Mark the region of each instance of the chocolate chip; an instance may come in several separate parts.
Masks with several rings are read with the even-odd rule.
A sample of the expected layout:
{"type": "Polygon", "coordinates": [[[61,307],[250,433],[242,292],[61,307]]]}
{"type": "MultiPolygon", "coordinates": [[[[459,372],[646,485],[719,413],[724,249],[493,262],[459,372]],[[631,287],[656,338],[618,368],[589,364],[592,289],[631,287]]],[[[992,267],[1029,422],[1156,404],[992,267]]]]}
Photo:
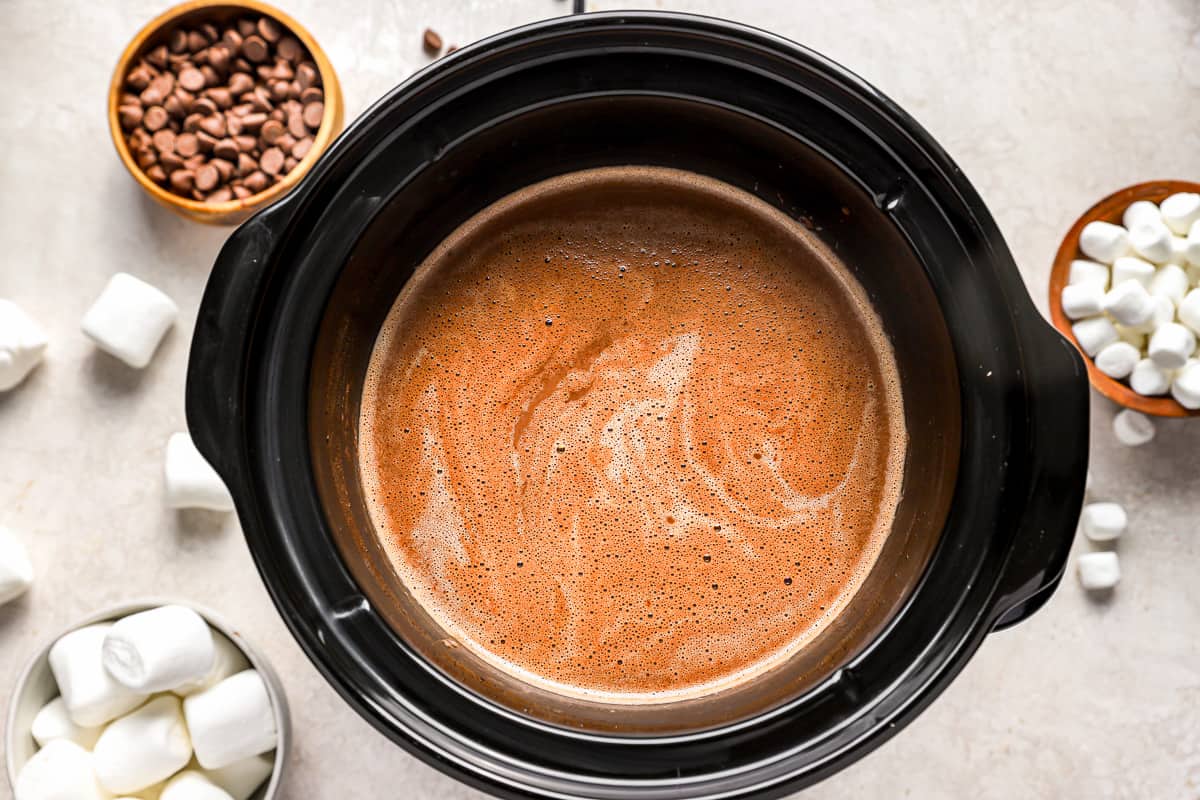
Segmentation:
{"type": "Polygon", "coordinates": [[[282,169],[285,158],[284,152],[277,147],[271,147],[264,151],[260,160],[261,167],[262,171],[269,175],[278,175],[282,169]]]}
{"type": "Polygon", "coordinates": [[[281,122],[281,123],[286,121],[286,115],[284,109],[280,108],[276,108],[268,113],[269,119],[281,122]]]}
{"type": "Polygon", "coordinates": [[[215,87],[206,90],[206,96],[210,99],[217,105],[219,109],[227,109],[231,107],[233,103],[233,96],[228,88],[220,87],[215,87]]]}
{"type": "Polygon", "coordinates": [[[300,102],[304,104],[310,104],[314,102],[323,102],[324,98],[323,90],[316,87],[310,87],[301,91],[299,98],[300,102]]]}
{"type": "Polygon", "coordinates": [[[279,40],[276,46],[276,51],[279,56],[294,64],[298,61],[303,52],[303,48],[300,42],[295,38],[291,36],[285,36],[279,40]]]}
{"type": "Polygon", "coordinates": [[[289,82],[285,80],[275,80],[270,85],[270,91],[272,99],[276,101],[282,101],[287,99],[289,90],[289,82]]]}
{"type": "Polygon", "coordinates": [[[200,123],[200,128],[206,133],[218,139],[225,137],[227,133],[225,118],[219,114],[213,114],[202,119],[200,123]]]}
{"type": "Polygon", "coordinates": [[[199,92],[205,88],[206,82],[204,74],[198,69],[190,68],[182,71],[179,75],[179,84],[185,89],[191,92],[199,92]]]}
{"type": "Polygon", "coordinates": [[[234,53],[239,52],[244,39],[244,36],[236,28],[229,28],[222,34],[221,41],[229,47],[234,53]]]}
{"type": "MultiPolygon", "coordinates": [[[[210,162],[219,174],[221,182],[226,182],[232,177],[234,170],[234,165],[231,161],[221,157],[216,157],[210,162]]],[[[213,153],[217,153],[216,148],[213,153]]]]}
{"type": "Polygon", "coordinates": [[[296,74],[295,79],[304,90],[317,84],[318,72],[313,64],[306,62],[300,64],[296,69],[296,74]]]}
{"type": "Polygon", "coordinates": [[[146,176],[153,181],[160,184],[166,182],[167,178],[167,174],[162,166],[157,164],[150,167],[146,170],[146,176]]]}
{"type": "Polygon", "coordinates": [[[196,131],[195,135],[199,143],[200,149],[202,153],[206,153],[211,152],[219,140],[215,137],[205,131],[196,131]]]}
{"type": "Polygon", "coordinates": [[[184,159],[178,151],[179,145],[179,140],[183,135],[176,138],[176,152],[164,153],[161,154],[159,160],[165,171],[169,174],[178,169],[184,166],[184,159]]]}
{"type": "Polygon", "coordinates": [[[247,73],[251,73],[253,70],[253,65],[243,57],[238,57],[233,61],[232,68],[237,71],[247,73]]]}
{"type": "Polygon", "coordinates": [[[146,89],[142,91],[139,97],[140,102],[146,105],[154,105],[162,102],[165,97],[164,93],[152,82],[146,89]]]}
{"type": "Polygon", "coordinates": [[[303,116],[303,120],[309,127],[314,129],[319,128],[324,116],[324,104],[321,102],[315,102],[304,105],[303,116]]]}
{"type": "Polygon", "coordinates": [[[217,158],[224,159],[230,162],[236,161],[240,152],[236,142],[230,138],[224,138],[217,142],[213,149],[213,153],[217,158]]]}
{"type": "Polygon", "coordinates": [[[258,141],[256,137],[249,135],[240,135],[233,138],[238,147],[239,151],[246,153],[251,153],[257,150],[258,141]]]}
{"type": "Polygon", "coordinates": [[[284,170],[285,174],[291,172],[295,167],[298,163],[298,160],[295,158],[290,156],[285,158],[284,165],[284,170]]]}
{"type": "Polygon", "coordinates": [[[236,72],[229,77],[228,89],[232,95],[239,96],[253,89],[254,85],[254,80],[249,74],[242,72],[236,72]]]}
{"type": "Polygon", "coordinates": [[[426,28],[422,37],[422,43],[425,50],[429,53],[435,55],[441,52],[443,44],[443,39],[437,32],[430,28],[426,28]]]}
{"type": "Polygon", "coordinates": [[[150,64],[160,69],[166,68],[168,61],[168,48],[164,45],[159,45],[148,52],[145,57],[146,61],[150,64]]]}
{"type": "Polygon", "coordinates": [[[229,136],[236,136],[242,133],[243,129],[242,118],[228,111],[225,113],[227,132],[229,136]]]}
{"type": "Polygon", "coordinates": [[[199,151],[199,142],[197,137],[194,133],[188,132],[179,134],[176,138],[174,148],[176,153],[183,157],[190,157],[196,155],[199,151]]]}
{"type": "Polygon", "coordinates": [[[213,23],[205,23],[200,26],[201,32],[209,44],[216,42],[221,34],[213,23]]]}
{"type": "Polygon", "coordinates": [[[194,173],[188,169],[179,169],[171,173],[170,178],[170,183],[173,189],[180,192],[188,192],[193,188],[194,182],[194,173]]]}
{"type": "Polygon", "coordinates": [[[247,60],[256,64],[264,62],[267,58],[269,54],[269,49],[267,43],[260,36],[254,35],[246,36],[246,38],[242,45],[242,53],[247,60]]]}
{"type": "Polygon", "coordinates": [[[160,153],[173,151],[174,149],[176,136],[174,132],[169,129],[165,128],[154,133],[152,139],[154,146],[160,153]]]}
{"type": "Polygon", "coordinates": [[[200,71],[204,77],[206,87],[207,86],[215,86],[220,83],[220,78],[215,69],[209,65],[204,65],[200,67],[200,71]]]}
{"type": "Polygon", "coordinates": [[[291,149],[291,155],[297,159],[303,159],[309,152],[313,144],[313,140],[310,136],[297,141],[291,149]]]}
{"type": "Polygon", "coordinates": [[[196,113],[202,114],[205,117],[217,114],[219,109],[214,101],[208,97],[200,97],[192,104],[192,110],[196,113]]]}
{"type": "Polygon", "coordinates": [[[140,167],[146,169],[157,162],[158,158],[154,150],[149,147],[138,150],[135,157],[140,167]]]}
{"type": "Polygon", "coordinates": [[[250,190],[255,193],[261,192],[269,185],[270,180],[266,174],[261,171],[254,171],[245,178],[244,185],[250,190]]]}
{"type": "Polygon", "coordinates": [[[231,55],[229,50],[225,47],[221,45],[215,45],[209,49],[208,63],[218,72],[223,73],[227,72],[231,61],[231,55]]]}
{"type": "Polygon", "coordinates": [[[146,89],[149,85],[154,76],[146,64],[142,64],[132,70],[126,78],[126,84],[140,92],[146,89]]]}
{"type": "Polygon", "coordinates": [[[169,119],[167,111],[162,106],[154,105],[147,109],[144,113],[142,123],[145,128],[152,132],[158,131],[166,125],[169,119]]]}
{"type": "Polygon", "coordinates": [[[252,192],[244,186],[238,185],[231,187],[235,197],[239,199],[244,199],[250,197],[252,192]]]}
{"type": "Polygon", "coordinates": [[[199,130],[199,123],[204,117],[204,115],[197,113],[192,113],[185,118],[182,127],[185,132],[194,132],[199,130]]]}
{"type": "Polygon", "coordinates": [[[227,202],[233,199],[233,191],[228,187],[221,187],[209,195],[205,200],[206,203],[218,203],[227,202]]]}
{"type": "Polygon", "coordinates": [[[220,176],[218,170],[211,162],[199,168],[195,174],[195,188],[203,192],[207,192],[216,187],[220,180],[220,176]]]}
{"type": "Polygon", "coordinates": [[[120,123],[122,128],[128,131],[133,129],[142,123],[143,115],[143,109],[141,105],[125,105],[120,107],[118,111],[120,123]]]}
{"type": "Polygon", "coordinates": [[[236,171],[239,176],[246,176],[258,169],[258,163],[250,156],[244,153],[240,153],[237,158],[236,163],[236,171]]]}
{"type": "Polygon", "coordinates": [[[245,129],[253,131],[257,131],[267,120],[267,114],[260,112],[256,112],[247,114],[242,117],[242,122],[245,129]]]}
{"type": "Polygon", "coordinates": [[[274,144],[283,134],[285,130],[284,126],[279,121],[271,119],[264,123],[261,129],[260,134],[261,138],[269,145],[274,144]]]}
{"type": "Polygon", "coordinates": [[[241,36],[246,37],[255,33],[256,29],[256,23],[254,19],[246,17],[242,17],[236,22],[237,29],[241,36]]]}
{"type": "Polygon", "coordinates": [[[300,138],[308,134],[308,131],[301,112],[294,112],[289,115],[287,122],[288,132],[294,136],[300,138]]]}
{"type": "Polygon", "coordinates": [[[191,53],[196,53],[206,48],[209,42],[200,31],[192,31],[187,34],[187,48],[191,53]]]}
{"type": "Polygon", "coordinates": [[[286,133],[279,137],[275,144],[282,150],[289,152],[298,140],[289,133],[286,133]]]}
{"type": "Polygon", "coordinates": [[[170,33],[168,40],[168,47],[170,52],[178,54],[187,50],[188,42],[188,36],[186,31],[178,27],[170,33]]]}

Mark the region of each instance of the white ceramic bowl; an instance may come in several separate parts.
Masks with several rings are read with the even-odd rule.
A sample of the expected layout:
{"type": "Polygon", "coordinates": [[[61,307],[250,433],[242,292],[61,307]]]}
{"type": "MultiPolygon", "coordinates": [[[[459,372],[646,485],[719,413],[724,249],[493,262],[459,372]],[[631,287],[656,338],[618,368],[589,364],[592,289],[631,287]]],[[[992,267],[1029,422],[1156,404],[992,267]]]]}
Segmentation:
{"type": "Polygon", "coordinates": [[[192,603],[173,599],[152,598],[132,601],[102,610],[60,631],[29,660],[21,672],[10,696],[5,737],[6,762],[9,782],[14,793],[18,772],[38,749],[30,731],[33,718],[44,705],[59,694],[48,660],[50,647],[63,635],[84,626],[118,619],[128,615],[159,606],[172,604],[190,607],[202,616],[212,628],[228,637],[243,653],[251,665],[263,678],[274,710],[278,736],[274,765],[270,778],[251,796],[251,800],[274,800],[278,797],[291,739],[289,710],[280,680],[264,656],[234,628],[212,611],[192,603]]]}

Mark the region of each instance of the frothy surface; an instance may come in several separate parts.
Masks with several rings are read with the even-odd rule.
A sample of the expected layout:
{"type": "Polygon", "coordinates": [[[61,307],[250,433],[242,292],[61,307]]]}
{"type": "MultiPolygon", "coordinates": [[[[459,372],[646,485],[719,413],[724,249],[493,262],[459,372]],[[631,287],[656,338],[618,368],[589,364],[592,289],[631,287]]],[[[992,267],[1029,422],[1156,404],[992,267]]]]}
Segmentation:
{"type": "Polygon", "coordinates": [[[773,666],[813,637],[848,601],[870,569],[890,528],[899,493],[906,440],[897,371],[890,347],[860,287],[803,227],[751,196],[711,179],[668,169],[630,167],[574,172],[511,195],[466,223],[427,259],[390,312],[372,354],[363,394],[359,435],[361,475],[376,528],[402,582],[449,634],[496,666],[550,689],[617,702],[655,702],[714,691],[773,666]]]}

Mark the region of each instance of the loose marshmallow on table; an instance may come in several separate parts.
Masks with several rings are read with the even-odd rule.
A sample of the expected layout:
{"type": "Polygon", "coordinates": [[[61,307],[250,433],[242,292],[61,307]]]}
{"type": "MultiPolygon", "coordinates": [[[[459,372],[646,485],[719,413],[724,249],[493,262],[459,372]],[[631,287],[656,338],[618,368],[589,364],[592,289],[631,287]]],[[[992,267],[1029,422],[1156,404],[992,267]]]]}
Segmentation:
{"type": "Polygon", "coordinates": [[[164,468],[167,504],[171,508],[202,508],[219,511],[231,511],[234,507],[230,493],[219,475],[198,450],[188,433],[174,433],[167,442],[164,468]]]}
{"type": "Polygon", "coordinates": [[[1094,358],[1095,365],[1102,373],[1117,379],[1122,379],[1130,375],[1140,358],[1139,348],[1125,341],[1119,341],[1108,345],[1099,351],[1094,358]]]}
{"type": "Polygon", "coordinates": [[[1165,394],[1170,388],[1172,380],[1171,374],[1157,365],[1150,358],[1143,358],[1135,366],[1129,378],[1131,388],[1140,395],[1147,396],[1153,396],[1165,394]]]}
{"type": "Polygon", "coordinates": [[[1087,224],[1080,233],[1079,244],[1081,251],[1089,258],[1109,265],[1117,258],[1127,254],[1130,247],[1130,237],[1126,229],[1121,226],[1101,221],[1094,221],[1087,224]]]}
{"type": "Polygon", "coordinates": [[[130,711],[143,703],[148,695],[130,689],[116,681],[105,669],[102,662],[102,645],[112,624],[97,624],[78,629],[63,636],[49,650],[49,663],[70,717],[76,724],[87,727],[98,726],[130,711]]]}
{"type": "Polygon", "coordinates": [[[1061,295],[1061,303],[1064,312],[1069,319],[1075,320],[1101,314],[1103,307],[1105,292],[1096,283],[1081,283],[1064,286],[1061,295]]]}
{"type": "Polygon", "coordinates": [[[1190,410],[1200,409],[1200,361],[1191,358],[1176,374],[1170,388],[1171,396],[1184,407],[1190,410]]]}
{"type": "Polygon", "coordinates": [[[219,769],[203,771],[208,778],[227,792],[235,800],[247,800],[270,776],[274,768],[274,760],[272,756],[263,754],[240,760],[219,769]]]}
{"type": "Polygon", "coordinates": [[[233,800],[232,796],[214,783],[210,779],[200,772],[195,770],[187,770],[180,773],[168,781],[161,794],[159,800],[233,800]]]}
{"type": "Polygon", "coordinates": [[[1181,302],[1189,288],[1189,281],[1186,271],[1180,266],[1176,264],[1166,264],[1158,269],[1151,281],[1149,290],[1152,295],[1168,297],[1175,304],[1181,302]]]}
{"type": "Polygon", "coordinates": [[[108,800],[112,797],[99,783],[94,773],[92,755],[77,744],[66,739],[57,739],[50,742],[31,757],[21,769],[15,784],[15,800],[108,800]]]}
{"type": "Polygon", "coordinates": [[[1124,409],[1114,416],[1113,426],[1116,438],[1122,444],[1133,447],[1145,444],[1152,440],[1155,435],[1154,423],[1145,414],[1129,409],[1124,409]]]}
{"type": "Polygon", "coordinates": [[[1172,232],[1163,221],[1147,220],[1138,221],[1128,232],[1128,239],[1133,251],[1145,259],[1160,264],[1168,261],[1171,255],[1172,249],[1171,244],[1172,232]]]}
{"type": "Polygon", "coordinates": [[[214,654],[213,664],[208,673],[201,678],[184,683],[171,690],[181,698],[209,688],[230,676],[251,668],[249,663],[240,649],[226,637],[217,631],[211,631],[214,654]]]}
{"type": "Polygon", "coordinates": [[[1072,325],[1072,332],[1081,347],[1087,355],[1094,358],[1098,352],[1108,345],[1119,340],[1119,335],[1111,320],[1102,316],[1097,316],[1078,321],[1072,325]]]}
{"type": "Polygon", "coordinates": [[[52,740],[65,739],[73,742],[88,750],[92,748],[102,732],[102,727],[82,727],[76,724],[70,719],[64,702],[61,697],[57,697],[42,708],[35,716],[31,725],[31,734],[40,747],[44,747],[52,740]]]}
{"type": "Polygon", "coordinates": [[[1163,222],[1176,234],[1186,235],[1193,224],[1200,219],[1200,194],[1194,193],[1176,193],[1164,199],[1160,205],[1160,211],[1163,222]]]}
{"type": "Polygon", "coordinates": [[[1179,305],[1177,312],[1179,321],[1195,333],[1200,333],[1200,289],[1191,289],[1179,305]]]}
{"type": "Polygon", "coordinates": [[[32,584],[34,576],[33,567],[26,548],[21,539],[10,529],[0,525],[0,604],[6,603],[23,594],[32,584]]]}
{"type": "Polygon", "coordinates": [[[247,670],[229,677],[209,689],[184,698],[184,710],[197,761],[206,769],[215,769],[274,748],[277,740],[275,716],[265,684],[257,671],[247,670]]]}
{"type": "Polygon", "coordinates": [[[126,687],[140,692],[149,693],[171,690],[187,682],[203,679],[213,667],[215,656],[212,633],[206,621],[192,609],[177,605],[167,605],[130,615],[116,622],[108,632],[103,644],[103,663],[109,674],[126,687]]]}
{"type": "Polygon", "coordinates": [[[41,360],[47,345],[47,337],[36,322],[14,303],[5,299],[0,299],[0,391],[6,391],[18,386],[41,360]]]}
{"type": "Polygon", "coordinates": [[[1149,357],[1159,366],[1164,369],[1180,369],[1196,349],[1196,339],[1191,330],[1178,323],[1168,322],[1158,327],[1150,339],[1148,350],[1149,357]]]}
{"type": "Polygon", "coordinates": [[[1068,278],[1068,285],[1075,285],[1088,284],[1097,287],[1102,293],[1108,290],[1110,279],[1109,267],[1103,264],[1094,261],[1078,259],[1071,262],[1068,278]]]}
{"type": "Polygon", "coordinates": [[[155,698],[131,713],[112,722],[104,730],[95,746],[93,760],[95,772],[104,787],[114,793],[136,792],[163,781],[186,766],[192,755],[192,746],[183,718],[180,698],[167,694],[155,698]]]}
{"type": "Polygon", "coordinates": [[[84,316],[81,325],[83,332],[96,343],[98,347],[135,368],[143,368],[149,363],[162,338],[177,318],[178,308],[168,296],[153,286],[126,273],[117,273],[110,280],[101,294],[84,316]]]}
{"type": "Polygon", "coordinates": [[[1123,507],[1118,504],[1110,502],[1101,502],[1086,504],[1082,509],[1080,520],[1085,535],[1092,541],[1109,541],[1119,538],[1127,526],[1127,516],[1123,507]]]}
{"type": "Polygon", "coordinates": [[[1142,259],[1132,256],[1127,256],[1116,259],[1112,269],[1112,283],[1114,287],[1128,280],[1135,280],[1148,289],[1151,280],[1155,274],[1157,268],[1152,264],[1142,259]]]}
{"type": "Polygon", "coordinates": [[[1091,590],[1099,590],[1110,589],[1116,586],[1120,579],[1119,559],[1115,552],[1093,552],[1080,555],[1077,561],[1079,580],[1084,589],[1091,590]]]}
{"type": "Polygon", "coordinates": [[[1104,310],[1118,323],[1129,326],[1143,325],[1153,317],[1156,307],[1156,301],[1142,284],[1135,280],[1127,280],[1114,286],[1105,296],[1103,303],[1104,310]]]}

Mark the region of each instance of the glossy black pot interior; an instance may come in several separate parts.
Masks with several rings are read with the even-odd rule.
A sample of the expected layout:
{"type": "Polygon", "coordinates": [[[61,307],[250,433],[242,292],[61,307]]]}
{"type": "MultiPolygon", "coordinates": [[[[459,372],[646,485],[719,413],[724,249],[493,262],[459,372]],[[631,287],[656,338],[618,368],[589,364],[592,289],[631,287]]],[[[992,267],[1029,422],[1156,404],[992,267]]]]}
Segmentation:
{"type": "Polygon", "coordinates": [[[375,105],[343,136],[293,194],[237,230],[218,260],[201,308],[188,375],[188,419],[196,443],[229,482],[252,551],[277,606],[314,663],[359,712],[398,743],[452,775],[499,794],[540,797],[651,798],[774,796],[813,782],[867,752],[915,715],[953,677],[990,630],[1019,620],[1042,604],[1061,576],[1081,497],[1086,459],[1087,381],[1077,353],[1037,317],[994,222],[957,168],[913,121],[869,86],[817,55],[763,32],[696,16],[593,14],[530,26],[475,45],[431,67],[375,105]],[[380,322],[412,270],[437,243],[474,212],[516,188],[572,169],[629,163],[666,165],[705,173],[746,189],[808,224],[853,268],[885,322],[902,372],[910,440],[904,498],[894,534],[862,592],[820,639],[785,665],[735,691],[671,706],[614,709],[533,690],[444,645],[435,624],[408,597],[380,554],[356,483],[355,438],[363,369],[380,322]]]}

